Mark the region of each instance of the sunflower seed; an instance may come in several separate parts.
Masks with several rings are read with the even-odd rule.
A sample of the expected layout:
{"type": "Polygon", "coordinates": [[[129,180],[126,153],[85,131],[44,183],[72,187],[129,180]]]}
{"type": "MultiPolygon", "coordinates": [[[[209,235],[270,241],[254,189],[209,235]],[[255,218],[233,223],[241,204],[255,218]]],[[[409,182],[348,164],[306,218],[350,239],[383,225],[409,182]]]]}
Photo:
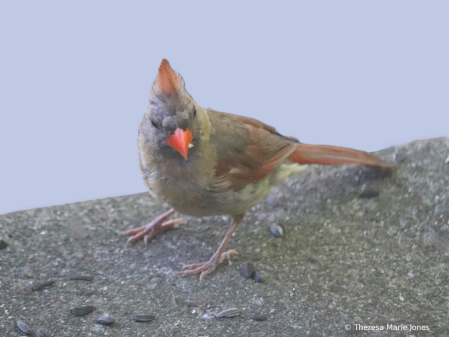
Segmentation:
{"type": "Polygon", "coordinates": [[[448,164],[449,162],[449,155],[445,160],[445,162],[443,163],[448,164]]]}
{"type": "Polygon", "coordinates": [[[371,198],[379,196],[379,192],[374,190],[367,190],[363,192],[359,195],[359,198],[371,198]]]}
{"type": "Polygon", "coordinates": [[[47,336],[43,331],[39,330],[38,329],[35,333],[34,337],[45,337],[47,336]]]}
{"type": "Polygon", "coordinates": [[[239,310],[235,308],[230,308],[232,309],[227,309],[215,315],[215,318],[228,318],[237,316],[240,314],[239,310]]]}
{"type": "Polygon", "coordinates": [[[278,237],[282,237],[283,235],[283,230],[281,226],[276,224],[272,224],[271,226],[270,224],[270,232],[271,232],[273,236],[278,237]]]}
{"type": "Polygon", "coordinates": [[[240,273],[244,278],[249,279],[247,278],[252,278],[254,273],[254,265],[250,262],[246,262],[244,263],[243,263],[240,269],[240,273]]]}
{"type": "Polygon", "coordinates": [[[132,319],[137,322],[149,322],[153,320],[155,320],[155,316],[151,315],[135,315],[131,317],[133,318],[132,319]]]}
{"type": "Polygon", "coordinates": [[[260,315],[255,315],[251,317],[252,320],[257,321],[263,321],[268,320],[268,316],[267,315],[259,314],[260,315]]]}
{"type": "Polygon", "coordinates": [[[76,280],[87,281],[91,281],[95,278],[93,276],[87,275],[78,275],[76,276],[70,277],[71,280],[76,280]]]}
{"type": "Polygon", "coordinates": [[[5,249],[8,245],[5,241],[1,239],[0,242],[0,250],[5,249]]]}
{"type": "Polygon", "coordinates": [[[100,324],[107,325],[112,325],[115,321],[115,319],[111,317],[107,316],[101,316],[103,317],[99,317],[96,322],[100,324]]]}
{"type": "Polygon", "coordinates": [[[82,306],[80,307],[76,307],[71,309],[70,312],[72,314],[75,316],[84,316],[89,314],[96,310],[97,309],[93,306],[82,306]]]}
{"type": "Polygon", "coordinates": [[[56,281],[52,280],[49,281],[37,284],[32,287],[32,291],[39,291],[52,286],[56,281]]]}
{"type": "Polygon", "coordinates": [[[32,330],[24,323],[22,321],[18,320],[16,323],[19,330],[27,335],[28,335],[32,334],[32,330]]]}
{"type": "Polygon", "coordinates": [[[187,306],[188,307],[198,307],[198,305],[195,301],[189,300],[185,300],[184,302],[187,306]]]}
{"type": "Polygon", "coordinates": [[[256,283],[260,283],[263,282],[263,281],[259,273],[257,272],[255,272],[253,278],[256,283]]]}

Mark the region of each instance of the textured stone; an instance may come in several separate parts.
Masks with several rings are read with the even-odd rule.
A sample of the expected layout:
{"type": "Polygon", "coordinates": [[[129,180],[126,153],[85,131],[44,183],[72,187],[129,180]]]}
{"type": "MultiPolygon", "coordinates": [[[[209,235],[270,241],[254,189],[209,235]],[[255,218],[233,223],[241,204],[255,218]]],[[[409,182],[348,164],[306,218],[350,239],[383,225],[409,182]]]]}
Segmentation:
{"type": "MultiPolygon", "coordinates": [[[[200,284],[197,277],[173,278],[171,273],[180,269],[183,264],[204,261],[214,252],[229,226],[228,221],[222,217],[199,219],[184,216],[180,228],[160,234],[146,247],[141,243],[124,249],[126,238],[118,235],[123,230],[143,225],[167,209],[146,193],[16,212],[0,216],[0,237],[9,245],[0,252],[0,330],[6,335],[14,335],[14,322],[21,319],[32,329],[43,329],[48,335],[93,336],[104,334],[127,336],[145,335],[168,336],[345,336],[345,324],[352,330],[357,325],[428,325],[432,335],[447,336],[448,327],[449,285],[449,165],[444,163],[449,154],[449,138],[438,138],[413,142],[379,151],[376,155],[398,165],[395,174],[372,168],[350,166],[336,167],[313,166],[302,176],[295,177],[274,188],[269,196],[271,204],[263,203],[250,210],[227,248],[240,252],[232,257],[233,265],[223,263],[200,284]],[[117,323],[114,331],[94,323],[98,315],[75,317],[68,314],[71,307],[94,305],[99,315],[115,317],[117,323]],[[241,315],[228,320],[211,320],[190,313],[190,301],[206,313],[237,307],[241,315]],[[244,261],[253,261],[264,277],[264,283],[248,282],[240,276],[238,268],[244,261]],[[132,322],[132,314],[150,312],[158,318],[145,324],[132,322]],[[279,223],[286,230],[282,240],[274,238],[266,228],[273,223],[279,223]],[[49,279],[56,280],[54,286],[39,292],[31,292],[32,284],[49,279]],[[93,275],[93,282],[81,282],[69,279],[74,275],[93,275]],[[376,198],[358,198],[362,192],[371,189],[380,192],[376,198]],[[267,315],[267,322],[251,321],[255,315],[267,315]]],[[[358,332],[357,336],[371,336],[372,332],[358,332]]]]}

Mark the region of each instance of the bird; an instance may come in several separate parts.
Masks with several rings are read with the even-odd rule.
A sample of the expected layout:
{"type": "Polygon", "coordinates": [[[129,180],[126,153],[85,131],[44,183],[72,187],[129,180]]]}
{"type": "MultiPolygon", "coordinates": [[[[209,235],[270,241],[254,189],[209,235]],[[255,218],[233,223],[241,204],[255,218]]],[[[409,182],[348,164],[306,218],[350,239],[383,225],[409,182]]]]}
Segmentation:
{"type": "Polygon", "coordinates": [[[123,232],[124,235],[128,235],[127,245],[143,239],[146,244],[156,235],[174,226],[183,219],[166,220],[176,212],[196,217],[227,215],[231,217],[231,224],[217,250],[208,261],[185,265],[175,275],[182,276],[200,274],[200,281],[216,269],[217,265],[230,258],[237,251],[233,250],[226,251],[226,246],[248,210],[263,200],[273,186],[291,176],[303,172],[309,164],[336,165],[352,164],[386,168],[395,167],[366,152],[348,148],[334,146],[306,144],[299,142],[297,138],[284,136],[274,128],[256,119],[200,107],[186,90],[184,80],[181,75],[172,68],[167,60],[163,59],[151,89],[148,108],[138,128],[138,162],[143,180],[150,193],[170,205],[171,209],[144,226],[123,232]]]}

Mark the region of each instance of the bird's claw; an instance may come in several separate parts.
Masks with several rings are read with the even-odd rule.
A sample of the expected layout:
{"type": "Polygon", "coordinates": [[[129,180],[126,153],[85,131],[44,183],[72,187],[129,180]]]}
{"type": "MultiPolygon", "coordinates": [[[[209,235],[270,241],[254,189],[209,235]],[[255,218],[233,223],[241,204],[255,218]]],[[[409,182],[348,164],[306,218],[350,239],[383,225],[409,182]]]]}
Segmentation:
{"type": "Polygon", "coordinates": [[[176,276],[183,276],[192,275],[200,273],[200,281],[206,276],[215,270],[216,266],[221,263],[226,259],[230,261],[231,254],[237,254],[237,251],[233,250],[229,250],[229,251],[222,253],[220,257],[213,256],[210,260],[206,262],[187,265],[185,265],[180,269],[185,271],[182,271],[173,274],[176,276]],[[188,269],[190,270],[183,270],[188,269]]]}
{"type": "Polygon", "coordinates": [[[166,230],[173,227],[177,223],[183,220],[179,218],[174,220],[166,221],[165,220],[176,211],[170,210],[157,218],[153,221],[147,225],[142,227],[122,232],[122,235],[132,235],[126,242],[125,247],[132,243],[134,243],[143,238],[145,245],[157,234],[166,230]]]}

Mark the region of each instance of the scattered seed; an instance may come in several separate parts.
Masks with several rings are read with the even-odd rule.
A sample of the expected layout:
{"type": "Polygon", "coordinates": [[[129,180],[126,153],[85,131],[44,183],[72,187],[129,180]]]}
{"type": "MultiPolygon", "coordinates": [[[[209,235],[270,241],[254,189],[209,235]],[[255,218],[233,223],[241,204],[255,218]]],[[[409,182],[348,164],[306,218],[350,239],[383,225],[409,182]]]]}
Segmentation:
{"type": "Polygon", "coordinates": [[[187,306],[188,307],[198,307],[197,303],[195,301],[189,300],[185,300],[184,302],[187,306]]]}
{"type": "Polygon", "coordinates": [[[107,325],[112,325],[115,321],[115,319],[111,317],[107,316],[101,316],[103,317],[99,317],[96,322],[100,324],[107,325]]]}
{"type": "Polygon", "coordinates": [[[270,226],[270,232],[271,232],[273,236],[278,237],[282,237],[283,235],[283,230],[281,226],[277,224],[273,224],[271,225],[270,226]]]}
{"type": "Polygon", "coordinates": [[[363,192],[359,195],[359,198],[371,198],[379,196],[379,192],[374,190],[367,190],[363,192]]]}
{"type": "Polygon", "coordinates": [[[18,320],[17,323],[16,323],[19,330],[27,335],[28,335],[32,334],[32,330],[24,323],[22,321],[18,320]]]}
{"type": "Polygon", "coordinates": [[[255,321],[263,321],[268,320],[268,316],[266,315],[261,314],[253,316],[250,318],[255,321]]]}
{"type": "Polygon", "coordinates": [[[0,239],[0,250],[5,249],[8,245],[3,239],[0,239]]]}
{"type": "Polygon", "coordinates": [[[257,272],[255,272],[253,278],[256,283],[260,283],[263,282],[263,281],[259,273],[257,272]]]}
{"type": "Polygon", "coordinates": [[[34,337],[45,337],[47,336],[43,331],[39,330],[38,329],[35,333],[34,337]]]}
{"type": "Polygon", "coordinates": [[[70,312],[72,314],[75,316],[84,316],[89,314],[96,310],[97,309],[93,306],[82,306],[80,307],[76,307],[71,309],[70,312]]]}
{"type": "Polygon", "coordinates": [[[155,316],[151,315],[135,315],[131,317],[133,318],[132,319],[137,322],[149,322],[153,320],[155,320],[155,316]]]}
{"type": "Polygon", "coordinates": [[[93,276],[87,275],[78,275],[76,276],[70,277],[71,280],[76,280],[87,281],[91,281],[95,278],[93,276]]]}
{"type": "Polygon", "coordinates": [[[240,273],[244,278],[249,279],[247,278],[252,278],[254,273],[254,265],[250,262],[246,262],[244,263],[243,263],[240,269],[240,273]]]}
{"type": "Polygon", "coordinates": [[[39,291],[50,287],[57,281],[51,280],[49,281],[37,284],[32,287],[32,291],[39,291]]]}
{"type": "Polygon", "coordinates": [[[215,318],[228,318],[237,316],[240,314],[239,310],[235,308],[230,308],[232,309],[227,309],[215,315],[215,318]]]}

